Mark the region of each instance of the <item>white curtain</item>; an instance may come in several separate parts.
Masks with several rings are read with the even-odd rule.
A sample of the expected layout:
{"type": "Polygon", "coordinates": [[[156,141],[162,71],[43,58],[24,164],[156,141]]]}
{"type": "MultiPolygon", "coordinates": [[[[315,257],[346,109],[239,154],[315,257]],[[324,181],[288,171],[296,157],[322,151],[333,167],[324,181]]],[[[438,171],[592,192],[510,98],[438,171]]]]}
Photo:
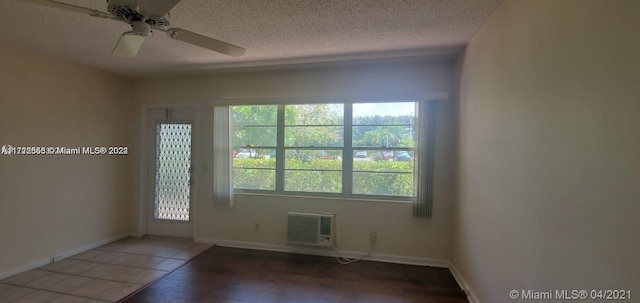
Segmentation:
{"type": "Polygon", "coordinates": [[[212,198],[214,206],[220,206],[233,207],[233,189],[232,148],[231,139],[230,106],[215,106],[213,116],[214,127],[213,128],[213,154],[212,177],[212,198]]]}
{"type": "Polygon", "coordinates": [[[431,217],[432,213],[433,195],[434,168],[436,115],[436,109],[437,101],[430,101],[422,101],[418,103],[417,114],[418,112],[417,123],[417,145],[415,168],[417,172],[416,176],[417,192],[414,198],[413,217],[431,217]]]}

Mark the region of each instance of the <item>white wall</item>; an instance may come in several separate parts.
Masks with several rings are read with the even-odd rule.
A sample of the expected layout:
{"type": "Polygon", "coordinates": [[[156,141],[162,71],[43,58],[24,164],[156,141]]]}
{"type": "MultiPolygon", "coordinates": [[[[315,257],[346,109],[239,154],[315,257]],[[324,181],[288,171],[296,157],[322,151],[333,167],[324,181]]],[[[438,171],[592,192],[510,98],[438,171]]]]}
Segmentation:
{"type": "Polygon", "coordinates": [[[444,102],[439,108],[436,158],[437,166],[433,219],[412,218],[412,204],[367,202],[348,200],[335,200],[289,197],[238,195],[235,207],[228,209],[212,206],[209,197],[209,178],[202,165],[210,165],[211,145],[211,103],[221,99],[336,96],[357,96],[373,98],[424,96],[434,92],[450,92],[453,64],[449,61],[439,62],[415,62],[389,65],[383,64],[360,66],[234,73],[204,76],[146,79],[137,83],[136,99],[140,105],[159,104],[196,104],[199,108],[199,146],[196,151],[195,160],[199,169],[197,173],[197,207],[196,228],[197,238],[258,243],[269,245],[285,245],[286,212],[292,210],[316,210],[333,212],[337,215],[338,231],[338,245],[341,249],[351,251],[366,251],[368,247],[369,231],[378,231],[378,243],[375,253],[418,258],[449,259],[451,243],[451,208],[454,193],[453,184],[454,178],[452,146],[455,142],[453,127],[455,111],[451,102],[444,102]],[[253,222],[261,223],[261,232],[253,232],[253,222]]]}
{"type": "Polygon", "coordinates": [[[506,0],[469,43],[463,65],[460,102],[459,200],[455,208],[455,224],[453,262],[479,300],[486,303],[511,301],[508,296],[509,290],[602,289],[631,289],[633,298],[640,294],[640,219],[640,118],[640,68],[639,1],[558,1],[554,0],[520,1],[506,0]]]}
{"type": "MultiPolygon", "coordinates": [[[[130,229],[132,196],[131,159],[137,156],[133,149],[130,156],[14,156],[0,155],[0,276],[45,258],[99,241],[128,233],[130,229]]],[[[2,66],[0,73],[0,146],[7,144],[15,146],[131,146],[133,137],[131,129],[135,112],[127,93],[131,88],[127,81],[112,75],[52,59],[21,48],[0,44],[0,62],[2,66]]]]}

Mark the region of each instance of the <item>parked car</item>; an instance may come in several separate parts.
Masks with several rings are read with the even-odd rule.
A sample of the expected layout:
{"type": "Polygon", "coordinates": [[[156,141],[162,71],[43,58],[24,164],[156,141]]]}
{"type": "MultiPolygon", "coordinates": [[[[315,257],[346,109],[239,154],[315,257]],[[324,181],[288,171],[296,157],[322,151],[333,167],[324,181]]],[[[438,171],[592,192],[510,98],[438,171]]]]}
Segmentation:
{"type": "Polygon", "coordinates": [[[367,152],[365,151],[356,151],[355,158],[367,158],[368,156],[367,152]]]}
{"type": "Polygon", "coordinates": [[[398,151],[396,155],[396,160],[399,161],[410,161],[413,159],[411,155],[406,151],[398,151]]]}
{"type": "Polygon", "coordinates": [[[242,159],[252,158],[256,156],[256,152],[253,150],[239,150],[241,151],[237,153],[235,157],[238,158],[244,158],[242,159]]]}

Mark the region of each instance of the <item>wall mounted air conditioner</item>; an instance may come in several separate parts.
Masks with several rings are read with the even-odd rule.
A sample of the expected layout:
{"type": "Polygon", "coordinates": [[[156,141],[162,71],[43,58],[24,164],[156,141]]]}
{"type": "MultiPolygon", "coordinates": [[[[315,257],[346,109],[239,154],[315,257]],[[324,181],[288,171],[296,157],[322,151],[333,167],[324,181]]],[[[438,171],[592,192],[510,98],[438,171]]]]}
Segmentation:
{"type": "Polygon", "coordinates": [[[287,221],[287,240],[288,244],[302,245],[325,246],[330,247],[334,245],[335,237],[335,224],[334,215],[329,213],[314,213],[288,212],[287,221]]]}

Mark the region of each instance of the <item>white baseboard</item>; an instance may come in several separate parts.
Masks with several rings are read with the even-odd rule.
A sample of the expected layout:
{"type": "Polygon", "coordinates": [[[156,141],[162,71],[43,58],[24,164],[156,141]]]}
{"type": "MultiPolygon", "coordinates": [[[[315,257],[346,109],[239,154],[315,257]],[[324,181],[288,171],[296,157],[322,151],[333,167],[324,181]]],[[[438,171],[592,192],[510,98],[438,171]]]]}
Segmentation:
{"type": "Polygon", "coordinates": [[[51,263],[50,257],[47,257],[27,264],[16,267],[3,272],[0,272],[0,280],[10,277],[14,275],[34,269],[48,264],[51,263]]]}
{"type": "MultiPolygon", "coordinates": [[[[300,247],[252,242],[247,242],[205,238],[197,238],[193,240],[198,243],[213,244],[228,247],[241,248],[259,250],[293,253],[331,257],[337,257],[336,253],[333,249],[300,247]]],[[[382,262],[414,265],[440,267],[448,269],[450,264],[448,260],[435,259],[394,255],[372,253],[366,260],[382,262]]],[[[344,251],[340,250],[341,255],[348,258],[359,258],[367,254],[367,252],[353,251],[344,251]]]]}
{"type": "Polygon", "coordinates": [[[467,282],[466,282],[462,276],[453,264],[450,264],[449,269],[456,281],[463,291],[467,294],[467,298],[470,303],[480,303],[480,301],[476,298],[474,294],[470,289],[467,282]]]}
{"type": "MultiPolygon", "coordinates": [[[[90,250],[115,241],[119,240],[128,236],[128,234],[120,234],[115,236],[114,236],[90,243],[86,245],[77,248],[53,255],[55,256],[56,262],[58,262],[71,256],[90,250]]],[[[48,264],[52,263],[52,258],[51,256],[43,258],[24,265],[16,267],[6,271],[0,273],[0,280],[14,275],[34,269],[48,264]]]]}

